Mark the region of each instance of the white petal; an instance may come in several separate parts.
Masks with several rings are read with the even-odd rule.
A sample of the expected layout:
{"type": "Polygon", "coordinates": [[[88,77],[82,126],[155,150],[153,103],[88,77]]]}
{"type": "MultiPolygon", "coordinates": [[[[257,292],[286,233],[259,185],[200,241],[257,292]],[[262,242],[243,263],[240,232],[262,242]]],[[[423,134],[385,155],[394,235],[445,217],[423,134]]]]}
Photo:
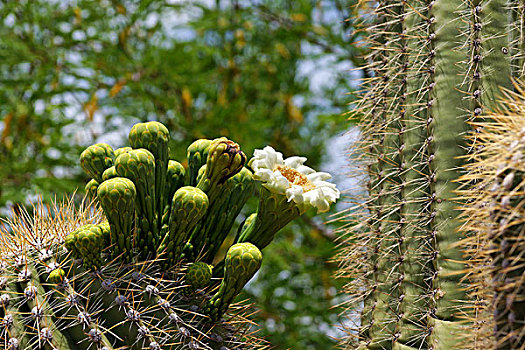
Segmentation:
{"type": "Polygon", "coordinates": [[[273,172],[271,170],[264,168],[259,168],[255,169],[254,167],[255,172],[253,176],[254,179],[257,180],[267,182],[271,180],[273,176],[273,172]]]}
{"type": "Polygon", "coordinates": [[[305,161],[306,163],[307,158],[305,157],[293,156],[284,160],[284,163],[285,165],[295,169],[296,168],[304,164],[305,161]]]}
{"type": "Polygon", "coordinates": [[[315,170],[309,167],[304,165],[301,165],[297,167],[296,170],[303,174],[308,175],[316,172],[315,171],[315,170]]]}
{"type": "Polygon", "coordinates": [[[326,180],[331,179],[332,176],[328,173],[324,172],[313,172],[315,173],[308,174],[307,177],[309,181],[314,182],[318,181],[322,181],[326,180]]]}
{"type": "Polygon", "coordinates": [[[254,159],[252,162],[252,167],[255,171],[260,168],[266,168],[272,170],[278,165],[283,165],[283,157],[282,153],[275,151],[271,146],[267,146],[262,150],[256,149],[254,152],[254,159]]]}
{"type": "Polygon", "coordinates": [[[288,189],[290,186],[291,185],[287,178],[282,175],[278,170],[277,170],[273,172],[273,177],[272,181],[273,181],[278,184],[279,187],[283,189],[288,189]]]}
{"type": "Polygon", "coordinates": [[[325,197],[322,188],[318,188],[313,190],[309,191],[304,194],[305,200],[305,201],[309,202],[312,206],[318,209],[318,212],[325,212],[329,210],[330,204],[326,198],[325,197]]]}
{"type": "Polygon", "coordinates": [[[291,187],[286,190],[286,195],[289,202],[293,200],[296,203],[303,203],[304,201],[303,193],[303,189],[301,186],[297,185],[292,185],[291,187]]]}

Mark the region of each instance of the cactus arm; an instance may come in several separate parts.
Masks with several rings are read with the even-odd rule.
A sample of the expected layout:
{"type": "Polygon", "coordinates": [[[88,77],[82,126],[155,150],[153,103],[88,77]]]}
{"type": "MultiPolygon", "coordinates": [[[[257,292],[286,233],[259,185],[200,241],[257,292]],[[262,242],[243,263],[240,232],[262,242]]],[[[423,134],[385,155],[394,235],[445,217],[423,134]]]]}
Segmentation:
{"type": "MultiPolygon", "coordinates": [[[[5,336],[3,338],[5,348],[9,348],[6,346],[12,338],[19,343],[19,349],[25,349],[29,347],[28,342],[27,331],[25,330],[23,317],[17,304],[11,301],[6,305],[4,303],[1,308],[3,312],[2,327],[5,327],[7,331],[5,336]],[[6,325],[10,323],[10,327],[6,325]]],[[[18,284],[15,278],[7,278],[5,285],[5,294],[9,296],[12,299],[19,295],[18,284]]],[[[10,275],[13,276],[12,268],[9,268],[10,275]]]]}
{"type": "MultiPolygon", "coordinates": [[[[88,349],[92,344],[88,335],[90,330],[98,330],[100,329],[91,319],[87,318],[80,320],[79,316],[81,313],[90,315],[78,293],[67,277],[67,273],[60,267],[53,255],[44,261],[40,260],[37,268],[39,269],[40,283],[49,290],[50,289],[53,296],[59,302],[53,306],[56,314],[59,315],[59,319],[64,320],[69,320],[72,324],[67,329],[68,333],[71,338],[72,342],[83,349],[88,349]],[[57,267],[52,270],[51,267],[57,267]]],[[[109,350],[113,350],[113,346],[106,336],[105,332],[101,332],[99,345],[105,347],[109,350]]],[[[64,266],[67,270],[71,271],[71,266],[64,266]]]]}
{"type": "Polygon", "coordinates": [[[402,188],[401,193],[404,203],[401,214],[405,222],[402,227],[400,247],[403,257],[400,269],[400,296],[398,332],[399,337],[394,347],[401,349],[416,349],[427,348],[426,337],[428,333],[427,316],[433,308],[432,300],[429,296],[432,288],[427,277],[433,275],[433,267],[430,261],[433,252],[430,222],[432,215],[430,208],[432,201],[429,179],[430,173],[428,158],[432,151],[428,142],[433,130],[428,127],[428,121],[431,116],[430,87],[433,82],[433,45],[427,38],[432,29],[433,23],[428,19],[430,6],[428,1],[408,2],[409,11],[406,18],[407,36],[406,43],[408,55],[407,59],[408,69],[406,77],[407,83],[406,103],[404,121],[404,130],[402,134],[401,173],[402,188]]]}
{"type": "Polygon", "coordinates": [[[525,0],[519,0],[514,6],[514,19],[512,23],[512,31],[513,35],[512,40],[512,60],[514,70],[513,75],[516,79],[522,79],[525,75],[525,0]]]}
{"type": "Polygon", "coordinates": [[[45,291],[39,280],[39,274],[36,268],[31,261],[26,260],[26,264],[19,269],[19,276],[29,273],[28,278],[19,278],[19,285],[24,292],[23,297],[32,315],[34,310],[38,310],[41,316],[33,317],[33,322],[32,330],[36,332],[35,336],[37,339],[33,341],[39,348],[43,346],[50,349],[62,349],[66,350],[75,348],[68,341],[69,336],[68,332],[59,328],[55,322],[56,316],[49,304],[47,298],[45,291]],[[45,339],[44,334],[46,330],[51,331],[52,339],[45,339]],[[30,298],[25,292],[30,289],[34,291],[30,298]]]}
{"type": "Polygon", "coordinates": [[[96,302],[104,311],[105,319],[107,323],[106,330],[117,337],[119,346],[126,345],[136,349],[138,348],[134,346],[138,331],[136,323],[127,321],[124,305],[116,305],[116,297],[120,295],[114,285],[109,285],[108,289],[108,282],[116,283],[118,282],[101,275],[99,271],[97,274],[89,273],[82,268],[76,267],[77,273],[76,278],[80,279],[81,276],[90,274],[95,278],[91,278],[88,284],[83,288],[91,293],[92,302],[96,302]]]}
{"type": "Polygon", "coordinates": [[[480,131],[475,134],[475,140],[481,152],[477,152],[472,155],[472,162],[468,164],[466,173],[462,179],[469,187],[460,194],[469,200],[463,210],[468,231],[474,233],[461,243],[462,248],[474,256],[473,265],[469,270],[471,274],[471,292],[476,299],[474,321],[477,326],[473,331],[465,332],[466,340],[473,348],[522,349],[525,345],[523,335],[525,331],[525,284],[523,278],[525,271],[523,263],[525,235],[524,220],[525,214],[525,169],[523,160],[525,156],[525,120],[524,115],[525,95],[520,84],[516,84],[515,89],[523,95],[512,94],[508,91],[504,92],[507,96],[503,101],[502,107],[497,111],[481,117],[474,125],[480,131]]]}

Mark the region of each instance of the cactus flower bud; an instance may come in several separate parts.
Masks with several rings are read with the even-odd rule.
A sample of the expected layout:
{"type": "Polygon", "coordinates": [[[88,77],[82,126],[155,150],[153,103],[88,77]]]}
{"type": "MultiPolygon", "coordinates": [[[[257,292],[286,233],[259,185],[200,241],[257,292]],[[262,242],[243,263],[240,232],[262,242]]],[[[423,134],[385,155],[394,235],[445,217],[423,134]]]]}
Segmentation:
{"type": "Polygon", "coordinates": [[[213,267],[203,262],[196,262],[189,266],[185,275],[185,281],[190,287],[193,291],[206,287],[210,283],[212,275],[212,271],[213,267]]]}
{"type": "Polygon", "coordinates": [[[125,259],[131,258],[132,252],[132,243],[133,239],[132,230],[134,219],[134,215],[136,196],[136,189],[134,183],[127,178],[121,177],[116,177],[103,182],[98,189],[98,197],[101,205],[108,220],[110,229],[108,230],[107,224],[101,224],[106,242],[108,241],[113,247],[113,251],[114,255],[123,254],[125,259]],[[109,240],[106,239],[109,233],[109,240]]]}
{"type": "Polygon", "coordinates": [[[208,139],[200,139],[195,141],[189,146],[187,150],[187,154],[189,173],[189,184],[192,186],[196,186],[198,182],[197,175],[201,167],[206,164],[208,156],[210,146],[212,141],[208,139]]]}
{"type": "Polygon", "coordinates": [[[105,170],[113,165],[114,154],[112,147],[104,143],[98,143],[88,147],[81,153],[80,160],[81,166],[85,173],[93,179],[100,183],[102,182],[102,175],[105,170]]]}
{"type": "Polygon", "coordinates": [[[229,178],[238,173],[243,167],[246,161],[246,156],[240,149],[238,144],[223,137],[213,140],[209,148],[209,152],[206,165],[206,177],[215,183],[220,184],[224,183],[229,178]]]}
{"type": "Polygon", "coordinates": [[[86,184],[85,189],[85,191],[87,195],[90,199],[95,199],[97,196],[97,189],[99,185],[99,184],[96,180],[92,179],[86,184]]]}
{"type": "Polygon", "coordinates": [[[204,311],[214,320],[218,320],[227,310],[232,301],[241,291],[246,284],[260,268],[262,261],[262,255],[259,249],[254,245],[250,243],[239,243],[232,246],[228,251],[225,261],[224,274],[224,278],[217,293],[212,298],[208,303],[204,311]]]}

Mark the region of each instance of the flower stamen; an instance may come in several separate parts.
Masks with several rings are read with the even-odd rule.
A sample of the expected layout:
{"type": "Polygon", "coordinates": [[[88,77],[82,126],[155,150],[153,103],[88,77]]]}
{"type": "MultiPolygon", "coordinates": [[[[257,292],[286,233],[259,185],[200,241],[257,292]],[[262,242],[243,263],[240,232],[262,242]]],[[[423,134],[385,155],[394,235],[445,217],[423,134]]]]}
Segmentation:
{"type": "Polygon", "coordinates": [[[315,189],[315,185],[311,183],[305,175],[294,169],[285,165],[277,165],[276,168],[292,185],[297,185],[302,187],[305,192],[315,189]]]}

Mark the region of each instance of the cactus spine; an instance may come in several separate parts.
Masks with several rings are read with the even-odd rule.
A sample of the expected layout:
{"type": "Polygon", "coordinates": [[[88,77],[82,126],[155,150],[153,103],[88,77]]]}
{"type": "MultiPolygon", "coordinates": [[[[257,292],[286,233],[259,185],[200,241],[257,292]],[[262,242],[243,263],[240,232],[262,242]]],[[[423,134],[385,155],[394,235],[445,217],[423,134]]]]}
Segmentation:
{"type": "Polygon", "coordinates": [[[445,0],[427,1],[386,1],[379,1],[365,26],[372,51],[369,57],[372,78],[365,83],[367,90],[356,112],[363,121],[363,147],[357,150],[364,155],[370,177],[368,186],[369,198],[364,201],[363,214],[368,216],[367,222],[349,235],[348,246],[342,253],[342,274],[353,279],[348,287],[354,303],[361,311],[361,319],[346,339],[344,347],[368,349],[459,349],[467,321],[471,316],[471,297],[467,295],[466,264],[463,250],[457,245],[462,238],[459,204],[466,200],[457,198],[458,180],[468,150],[466,135],[471,129],[469,122],[484,111],[494,108],[499,86],[510,86],[511,74],[521,70],[514,65],[523,54],[518,47],[523,41],[523,31],[519,40],[509,41],[509,31],[517,35],[516,25],[523,22],[523,16],[511,16],[511,8],[502,1],[453,2],[445,0]]]}

